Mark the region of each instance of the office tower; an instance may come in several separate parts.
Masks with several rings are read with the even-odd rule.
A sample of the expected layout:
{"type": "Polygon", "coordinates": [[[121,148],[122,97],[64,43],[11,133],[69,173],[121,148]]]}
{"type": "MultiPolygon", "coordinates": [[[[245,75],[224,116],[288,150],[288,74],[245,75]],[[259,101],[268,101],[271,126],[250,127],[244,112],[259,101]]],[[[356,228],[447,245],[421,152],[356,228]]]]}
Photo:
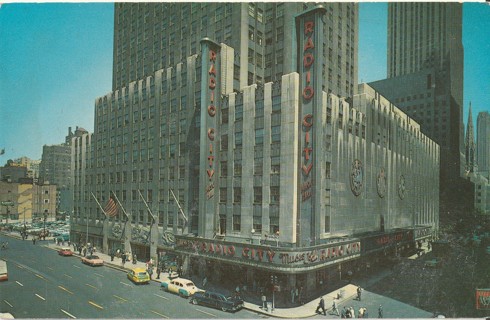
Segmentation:
{"type": "Polygon", "coordinates": [[[478,113],[477,121],[477,125],[476,160],[478,167],[478,171],[483,175],[488,178],[490,177],[490,115],[488,111],[478,113]]]}
{"type": "Polygon", "coordinates": [[[476,172],[476,155],[475,157],[476,148],[472,115],[471,102],[469,108],[469,113],[467,123],[465,141],[465,173],[471,173],[476,172]]]}
{"type": "Polygon", "coordinates": [[[440,186],[441,205],[447,205],[443,212],[455,207],[450,202],[457,198],[452,192],[458,189],[457,185],[464,170],[464,130],[462,118],[463,112],[463,61],[462,32],[462,3],[430,3],[388,3],[388,40],[387,79],[373,82],[369,84],[398,106],[408,115],[420,124],[422,132],[438,143],[441,149],[440,186]]]}

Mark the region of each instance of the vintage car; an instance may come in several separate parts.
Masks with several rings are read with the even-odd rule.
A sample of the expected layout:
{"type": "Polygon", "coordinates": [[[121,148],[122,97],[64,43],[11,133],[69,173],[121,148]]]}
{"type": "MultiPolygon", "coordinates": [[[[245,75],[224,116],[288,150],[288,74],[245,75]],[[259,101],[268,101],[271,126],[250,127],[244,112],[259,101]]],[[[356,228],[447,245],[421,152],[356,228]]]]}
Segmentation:
{"type": "Polygon", "coordinates": [[[71,249],[67,247],[64,247],[59,250],[58,249],[58,254],[62,256],[72,256],[73,254],[72,250],[71,249]]]}
{"type": "Polygon", "coordinates": [[[82,263],[92,266],[102,266],[104,263],[104,261],[97,256],[95,255],[87,255],[89,256],[82,257],[82,263]]]}
{"type": "Polygon", "coordinates": [[[220,309],[223,311],[235,312],[243,308],[244,301],[241,298],[227,297],[225,295],[218,293],[207,291],[203,292],[197,292],[192,296],[191,301],[192,304],[196,305],[198,304],[215,308],[220,309]]]}
{"type": "Polygon", "coordinates": [[[143,268],[135,268],[128,271],[127,275],[128,279],[137,284],[142,283],[149,283],[150,279],[150,276],[147,271],[143,268]]]}
{"type": "Polygon", "coordinates": [[[166,279],[161,282],[161,288],[166,291],[171,292],[178,294],[182,297],[187,298],[195,294],[197,292],[202,290],[197,288],[194,283],[190,280],[182,278],[175,278],[173,279],[166,279]]]}

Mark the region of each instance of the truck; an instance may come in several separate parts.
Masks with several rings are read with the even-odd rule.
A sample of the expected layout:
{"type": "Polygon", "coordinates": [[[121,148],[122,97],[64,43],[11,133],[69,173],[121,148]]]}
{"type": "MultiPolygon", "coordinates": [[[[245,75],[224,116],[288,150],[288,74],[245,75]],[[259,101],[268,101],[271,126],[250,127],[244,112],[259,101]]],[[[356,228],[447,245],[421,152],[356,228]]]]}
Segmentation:
{"type": "Polygon", "coordinates": [[[8,277],[7,264],[5,260],[0,260],[0,281],[4,281],[8,280],[8,277]]]}

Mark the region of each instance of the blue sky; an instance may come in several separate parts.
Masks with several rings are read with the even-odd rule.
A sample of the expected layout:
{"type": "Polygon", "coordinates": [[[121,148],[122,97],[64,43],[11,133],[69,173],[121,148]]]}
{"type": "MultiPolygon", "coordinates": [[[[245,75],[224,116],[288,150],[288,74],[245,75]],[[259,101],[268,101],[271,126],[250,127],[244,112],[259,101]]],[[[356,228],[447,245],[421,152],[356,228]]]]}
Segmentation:
{"type": "MultiPolygon", "coordinates": [[[[0,148],[5,148],[5,153],[0,159],[0,166],[8,160],[24,156],[34,159],[41,159],[42,146],[63,143],[70,126],[74,129],[77,125],[93,132],[94,106],[95,99],[111,91],[112,73],[113,27],[113,3],[7,3],[0,6],[0,148]]],[[[474,125],[479,111],[490,111],[490,60],[488,56],[490,49],[490,6],[482,3],[464,3],[463,42],[465,53],[464,98],[464,121],[466,121],[469,101],[472,101],[474,125]]],[[[387,3],[361,3],[359,22],[359,81],[368,82],[386,78],[386,29],[387,3]]]]}

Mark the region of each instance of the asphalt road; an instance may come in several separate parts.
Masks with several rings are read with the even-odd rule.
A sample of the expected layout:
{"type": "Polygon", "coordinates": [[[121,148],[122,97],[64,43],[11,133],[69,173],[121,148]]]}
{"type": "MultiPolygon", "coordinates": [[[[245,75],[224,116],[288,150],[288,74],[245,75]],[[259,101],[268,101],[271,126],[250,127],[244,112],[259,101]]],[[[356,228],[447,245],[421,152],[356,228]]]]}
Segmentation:
{"type": "Polygon", "coordinates": [[[54,251],[43,246],[41,242],[37,242],[34,246],[30,240],[23,241],[11,238],[0,236],[0,242],[9,241],[9,249],[0,251],[0,258],[7,260],[9,275],[9,280],[0,283],[0,312],[9,312],[17,318],[176,318],[258,318],[263,316],[247,310],[242,310],[235,313],[229,313],[214,309],[190,304],[189,300],[161,290],[158,284],[153,282],[146,285],[136,285],[126,278],[126,273],[107,267],[92,267],[82,264],[80,259],[76,257],[61,257],[54,251]]]}

